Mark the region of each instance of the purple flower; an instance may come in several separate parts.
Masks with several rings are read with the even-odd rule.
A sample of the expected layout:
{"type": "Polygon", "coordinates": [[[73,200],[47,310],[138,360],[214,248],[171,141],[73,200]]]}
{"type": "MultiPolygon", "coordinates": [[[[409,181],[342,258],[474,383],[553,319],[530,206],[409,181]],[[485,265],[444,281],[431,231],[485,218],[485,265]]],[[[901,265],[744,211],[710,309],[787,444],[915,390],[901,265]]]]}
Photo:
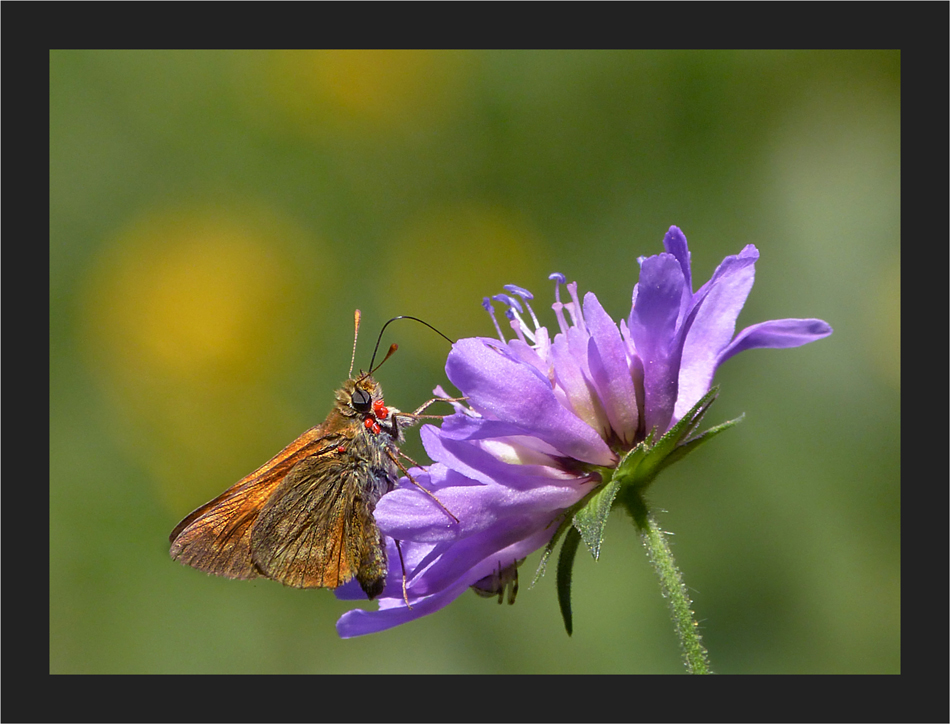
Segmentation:
{"type": "MultiPolygon", "coordinates": [[[[552,306],[558,327],[553,339],[530,306],[531,292],[513,285],[492,299],[505,304],[513,338],[506,341],[488,299],[484,300],[500,338],[464,338],[455,343],[446,363],[447,376],[468,400],[438,428],[428,425],[420,432],[426,451],[435,462],[425,470],[413,470],[413,477],[434,494],[461,521],[457,525],[428,497],[403,478],[399,488],[381,499],[374,514],[382,533],[400,542],[402,558],[390,540],[390,574],[378,611],[353,610],[338,621],[339,635],[349,637],[379,631],[439,610],[474,585],[491,593],[493,582],[510,579],[519,560],[549,543],[567,512],[607,479],[626,453],[645,440],[657,440],[708,393],[717,366],[738,352],[759,347],[783,348],[802,345],[829,335],[832,328],[818,319],[784,319],[752,325],[735,335],[735,322],[752,287],[758,251],[751,245],[722,261],[710,280],[694,293],[686,238],[675,225],[664,237],[665,252],[639,260],[641,268],[629,317],[616,324],[590,291],[579,301],[576,283],[565,284],[571,301],[561,302],[562,275],[554,273],[555,301],[552,306]],[[402,588],[403,565],[406,573],[407,607],[402,588]]],[[[339,596],[359,598],[359,592],[344,587],[339,596]]]]}

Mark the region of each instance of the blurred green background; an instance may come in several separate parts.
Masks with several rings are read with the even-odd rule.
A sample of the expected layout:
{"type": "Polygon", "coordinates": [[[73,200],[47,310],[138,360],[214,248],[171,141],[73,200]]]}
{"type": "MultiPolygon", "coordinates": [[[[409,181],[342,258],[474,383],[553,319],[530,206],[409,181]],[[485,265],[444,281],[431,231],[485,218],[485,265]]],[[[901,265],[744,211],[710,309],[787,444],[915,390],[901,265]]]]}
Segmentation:
{"type": "MultiPolygon", "coordinates": [[[[575,571],[573,638],[563,632],[551,572],[530,589],[537,553],[523,567],[519,601],[512,607],[467,594],[439,613],[382,634],[340,641],[333,624],[349,606],[326,591],[297,591],[268,581],[238,582],[206,576],[169,560],[167,534],[184,515],[248,473],[325,415],[350,363],[353,309],[365,314],[356,364],[367,365],[379,327],[397,313],[420,316],[453,337],[494,333],[479,301],[512,282],[532,289],[545,322],[552,324],[550,271],[561,271],[597,296],[616,319],[627,316],[639,256],[659,253],[665,229],[677,223],[689,238],[696,288],[724,257],[753,242],[760,251],[756,283],[738,326],[781,317],[821,317],[836,330],[830,338],[797,350],[748,352],[728,362],[716,376],[723,392],[706,419],[710,425],[746,413],[745,422],[659,478],[650,497],[670,532],[717,672],[900,672],[900,54],[874,52],[53,52],[50,56],[50,672],[680,672],[683,668],[664,602],[629,520],[615,514],[599,562],[580,554],[575,571]]],[[[419,325],[400,322],[386,332],[401,350],[378,374],[390,404],[411,410],[442,383],[448,343],[419,325]]],[[[416,460],[425,457],[414,430],[405,449],[416,460]]]]}

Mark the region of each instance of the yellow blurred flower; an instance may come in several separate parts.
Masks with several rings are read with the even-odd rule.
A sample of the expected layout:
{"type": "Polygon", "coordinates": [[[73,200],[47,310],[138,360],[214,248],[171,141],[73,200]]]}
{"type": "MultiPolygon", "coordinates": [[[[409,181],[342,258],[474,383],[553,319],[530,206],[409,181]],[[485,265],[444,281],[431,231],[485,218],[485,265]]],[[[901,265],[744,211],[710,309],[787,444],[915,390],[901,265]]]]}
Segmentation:
{"type": "Polygon", "coordinates": [[[262,419],[278,416],[289,417],[285,404],[270,390],[275,378],[295,355],[295,342],[306,335],[299,329],[310,322],[312,293],[331,294],[332,277],[325,265],[326,255],[306,250],[300,231],[268,214],[227,213],[206,210],[161,213],[136,220],[108,246],[88,275],[83,302],[82,343],[90,368],[116,413],[115,435],[144,458],[179,512],[183,500],[201,497],[204,485],[221,487],[215,473],[235,450],[253,443],[262,419]]]}
{"type": "Polygon", "coordinates": [[[308,135],[321,136],[327,134],[368,135],[400,133],[437,124],[456,109],[462,100],[471,56],[461,51],[415,50],[293,50],[254,55],[244,59],[239,76],[242,83],[250,83],[250,96],[243,92],[253,116],[269,116],[272,106],[308,135]]]}

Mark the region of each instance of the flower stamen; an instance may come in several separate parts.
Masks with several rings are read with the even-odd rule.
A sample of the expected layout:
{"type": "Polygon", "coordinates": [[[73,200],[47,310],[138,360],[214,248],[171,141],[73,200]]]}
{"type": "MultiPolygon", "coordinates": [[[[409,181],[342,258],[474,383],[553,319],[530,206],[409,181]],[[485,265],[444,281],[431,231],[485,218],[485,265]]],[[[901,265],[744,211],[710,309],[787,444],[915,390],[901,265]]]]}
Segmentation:
{"type": "Polygon", "coordinates": [[[565,319],[563,311],[564,305],[560,299],[560,285],[566,283],[566,276],[558,272],[549,275],[549,280],[555,281],[555,301],[552,305],[552,309],[556,315],[561,333],[566,334],[569,327],[565,319]]]}
{"type": "Polygon", "coordinates": [[[580,302],[577,295],[577,282],[571,282],[566,285],[573,301],[564,305],[567,310],[570,314],[574,325],[587,334],[588,330],[584,319],[580,302]]]}
{"type": "Polygon", "coordinates": [[[539,329],[541,325],[536,315],[531,307],[528,303],[528,300],[533,299],[533,294],[529,291],[523,288],[513,284],[508,284],[503,286],[505,290],[522,298],[527,309],[532,319],[535,329],[539,329]]]}
{"type": "Polygon", "coordinates": [[[531,340],[532,346],[536,340],[534,332],[524,321],[521,315],[523,311],[521,304],[518,299],[504,294],[497,294],[492,299],[509,305],[509,309],[505,315],[512,321],[511,325],[520,339],[528,344],[525,337],[531,340]]]}
{"type": "Polygon", "coordinates": [[[500,325],[498,323],[493,306],[492,306],[490,297],[484,297],[482,303],[483,308],[488,312],[496,329],[500,340],[504,343],[507,343],[502,333],[500,325]]]}

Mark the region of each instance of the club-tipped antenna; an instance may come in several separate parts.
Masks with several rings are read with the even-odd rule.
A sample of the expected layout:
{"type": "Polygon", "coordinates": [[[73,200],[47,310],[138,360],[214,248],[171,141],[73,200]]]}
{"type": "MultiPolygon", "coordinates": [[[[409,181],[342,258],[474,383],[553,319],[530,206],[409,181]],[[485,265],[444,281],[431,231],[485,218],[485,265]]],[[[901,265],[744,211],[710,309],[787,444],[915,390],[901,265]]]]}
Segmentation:
{"type": "Polygon", "coordinates": [[[398,344],[392,343],[386,355],[380,363],[374,367],[371,367],[366,374],[371,375],[375,373],[398,349],[398,344]]]}
{"type": "MultiPolygon", "coordinates": [[[[384,332],[389,324],[397,320],[406,319],[416,321],[420,323],[434,331],[449,342],[450,344],[454,344],[454,341],[439,330],[427,322],[415,317],[407,315],[400,315],[388,320],[382,327],[371,359],[370,370],[379,369],[372,367],[384,332]]],[[[383,361],[384,363],[396,350],[396,345],[392,345],[386,357],[383,361]]]]}

